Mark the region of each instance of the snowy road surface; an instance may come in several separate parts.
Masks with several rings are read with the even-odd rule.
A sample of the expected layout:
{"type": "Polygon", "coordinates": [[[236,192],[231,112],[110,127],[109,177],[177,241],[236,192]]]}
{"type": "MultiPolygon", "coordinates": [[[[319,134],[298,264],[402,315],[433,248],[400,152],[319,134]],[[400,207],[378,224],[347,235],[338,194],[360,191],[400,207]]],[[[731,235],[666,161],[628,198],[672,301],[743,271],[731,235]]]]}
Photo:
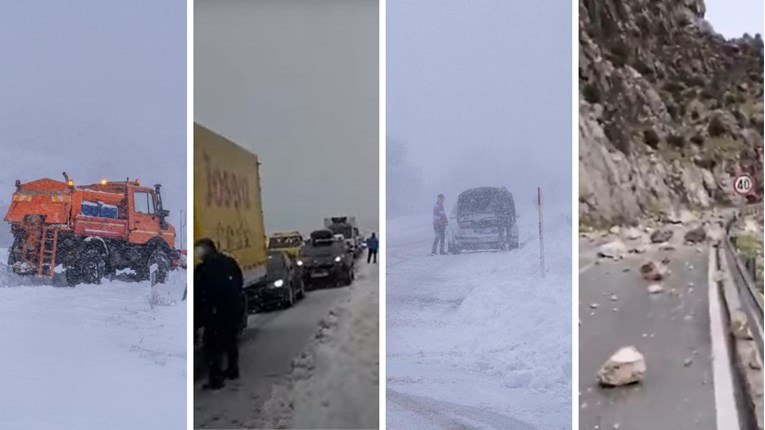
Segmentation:
{"type": "Polygon", "coordinates": [[[519,213],[520,240],[527,245],[513,252],[480,252],[443,256],[429,256],[433,235],[430,217],[388,219],[387,230],[387,423],[389,429],[433,429],[456,428],[505,429],[570,429],[571,362],[571,236],[569,211],[548,208],[545,231],[547,268],[546,279],[540,279],[535,210],[530,208],[519,213]]]}
{"type": "MultiPolygon", "coordinates": [[[[716,428],[708,291],[708,248],[679,245],[676,251],[658,251],[653,246],[647,254],[629,255],[622,261],[603,260],[580,271],[579,306],[580,320],[580,428],[584,430],[617,428],[622,429],[654,429],[699,430],[716,428]],[[596,372],[618,348],[633,344],[646,358],[647,372],[643,382],[634,386],[605,389],[597,386],[596,372]],[[650,295],[646,290],[649,283],[639,275],[639,266],[647,259],[660,260],[669,257],[670,276],[662,283],[666,292],[650,295]]],[[[580,250],[581,262],[595,259],[593,246],[584,245],[580,250]]]]}
{"type": "Polygon", "coordinates": [[[186,427],[186,305],[181,300],[186,282],[185,271],[173,272],[167,285],[161,287],[161,296],[169,305],[151,308],[148,301],[150,287],[145,283],[106,281],[101,285],[82,285],[72,288],[47,286],[44,281],[18,277],[8,272],[6,251],[0,252],[0,343],[3,349],[0,364],[0,429],[70,430],[93,429],[135,429],[180,430],[186,427]]]}
{"type": "Polygon", "coordinates": [[[379,278],[377,267],[358,260],[357,280],[349,287],[311,291],[292,308],[252,316],[247,330],[240,344],[241,380],[229,381],[224,389],[213,393],[201,390],[203,380],[200,376],[195,383],[195,428],[206,428],[376,428],[378,421],[379,322],[378,293],[379,278]],[[284,407],[291,403],[294,409],[284,407]]]}

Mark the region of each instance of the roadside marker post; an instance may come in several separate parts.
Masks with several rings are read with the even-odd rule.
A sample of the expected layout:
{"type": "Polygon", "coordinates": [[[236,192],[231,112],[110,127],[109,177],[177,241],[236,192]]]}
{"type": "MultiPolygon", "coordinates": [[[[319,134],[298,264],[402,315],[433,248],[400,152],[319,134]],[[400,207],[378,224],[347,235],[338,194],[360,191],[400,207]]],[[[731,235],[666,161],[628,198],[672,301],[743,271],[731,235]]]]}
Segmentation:
{"type": "Polygon", "coordinates": [[[544,278],[545,274],[544,255],[543,229],[542,201],[541,187],[538,187],[538,197],[537,201],[538,205],[539,231],[540,260],[541,277],[544,278]]]}
{"type": "Polygon", "coordinates": [[[158,284],[157,279],[158,265],[155,263],[150,266],[150,279],[151,293],[150,301],[152,309],[158,302],[158,284]]]}

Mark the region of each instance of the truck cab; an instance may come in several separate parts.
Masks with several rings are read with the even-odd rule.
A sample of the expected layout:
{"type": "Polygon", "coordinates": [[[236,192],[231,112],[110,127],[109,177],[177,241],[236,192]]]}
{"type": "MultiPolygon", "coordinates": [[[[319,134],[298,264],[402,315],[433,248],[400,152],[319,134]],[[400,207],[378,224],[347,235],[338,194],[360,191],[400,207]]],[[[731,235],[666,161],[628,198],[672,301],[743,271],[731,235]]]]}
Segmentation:
{"type": "Polygon", "coordinates": [[[160,237],[172,247],[175,241],[175,230],[172,225],[167,223],[166,219],[171,213],[167,210],[163,209],[161,200],[160,187],[157,185],[155,189],[137,186],[129,186],[128,199],[129,209],[128,213],[129,233],[128,241],[132,243],[144,244],[156,237],[160,237]]]}
{"type": "Polygon", "coordinates": [[[335,234],[343,235],[347,247],[355,257],[360,256],[363,250],[361,246],[362,239],[354,217],[342,216],[326,218],[324,219],[325,228],[335,234]]]}

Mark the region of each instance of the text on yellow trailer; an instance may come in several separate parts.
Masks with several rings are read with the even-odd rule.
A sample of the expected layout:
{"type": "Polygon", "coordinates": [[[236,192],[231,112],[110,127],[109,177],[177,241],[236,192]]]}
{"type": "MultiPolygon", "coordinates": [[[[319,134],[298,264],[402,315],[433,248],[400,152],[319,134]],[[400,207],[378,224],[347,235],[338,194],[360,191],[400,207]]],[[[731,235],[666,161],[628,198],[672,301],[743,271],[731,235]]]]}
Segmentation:
{"type": "Polygon", "coordinates": [[[241,267],[244,274],[246,286],[255,282],[265,274],[266,252],[266,239],[262,207],[258,157],[231,141],[196,123],[194,127],[194,241],[207,237],[215,243],[219,250],[235,258],[241,267]]]}

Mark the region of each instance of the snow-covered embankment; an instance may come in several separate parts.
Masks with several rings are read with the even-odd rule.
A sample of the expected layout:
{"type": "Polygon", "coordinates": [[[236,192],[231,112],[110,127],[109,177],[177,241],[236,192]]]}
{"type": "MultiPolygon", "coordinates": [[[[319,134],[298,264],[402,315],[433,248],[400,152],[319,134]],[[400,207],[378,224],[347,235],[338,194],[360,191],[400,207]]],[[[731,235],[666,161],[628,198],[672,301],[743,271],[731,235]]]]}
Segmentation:
{"type": "MultiPolygon", "coordinates": [[[[150,307],[148,282],[105,281],[100,285],[80,285],[74,288],[49,286],[44,280],[16,276],[0,263],[0,341],[3,352],[0,362],[0,428],[69,429],[101,428],[118,429],[186,429],[186,302],[181,301],[186,284],[186,271],[172,271],[168,283],[160,287],[161,306],[150,307]]],[[[7,251],[2,249],[0,261],[7,262],[7,251]]]]}
{"type": "Polygon", "coordinates": [[[433,235],[429,217],[388,219],[387,312],[388,428],[414,428],[427,429],[459,424],[484,428],[530,428],[559,429],[570,428],[571,364],[571,230],[570,209],[545,209],[545,256],[547,269],[543,280],[540,276],[536,208],[523,208],[519,222],[521,249],[510,252],[477,252],[443,256],[429,256],[433,235]]]}

